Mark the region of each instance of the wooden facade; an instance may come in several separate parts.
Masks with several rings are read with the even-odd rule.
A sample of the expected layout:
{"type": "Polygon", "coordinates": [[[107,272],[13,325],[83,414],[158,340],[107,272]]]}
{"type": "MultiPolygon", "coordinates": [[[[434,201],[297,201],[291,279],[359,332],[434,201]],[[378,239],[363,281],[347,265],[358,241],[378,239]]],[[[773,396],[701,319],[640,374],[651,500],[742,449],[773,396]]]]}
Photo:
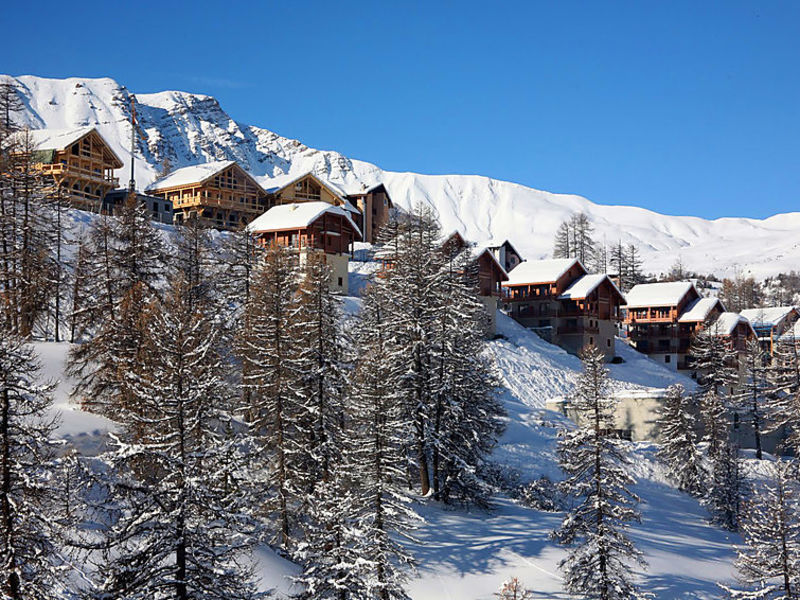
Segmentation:
{"type": "Polygon", "coordinates": [[[257,229],[252,232],[254,237],[258,243],[264,246],[274,244],[295,249],[299,251],[312,250],[320,250],[330,254],[351,254],[353,242],[361,240],[360,233],[356,231],[348,220],[341,215],[324,212],[321,216],[306,226],[281,229],[257,229]]]}
{"type": "MultiPolygon", "coordinates": [[[[686,370],[690,368],[686,359],[694,335],[702,323],[690,321],[681,322],[680,319],[690,306],[699,300],[700,296],[694,285],[687,283],[684,292],[666,301],[656,301],[648,305],[629,305],[624,322],[626,326],[628,341],[637,350],[675,370],[686,370]]],[[[636,289],[637,285],[629,293],[629,300],[636,289]]],[[[645,284],[650,286],[672,285],[668,284],[645,284]]]]}
{"type": "Polygon", "coordinates": [[[219,229],[235,230],[239,229],[267,210],[270,206],[267,193],[258,182],[236,163],[232,161],[224,161],[180,169],[156,182],[147,188],[148,195],[159,197],[172,203],[175,223],[179,224],[193,218],[197,219],[202,225],[219,229]]]}
{"type": "Polygon", "coordinates": [[[505,240],[501,243],[490,243],[488,247],[505,271],[510,272],[524,260],[521,255],[508,240],[505,240]]]}
{"type": "Polygon", "coordinates": [[[601,350],[609,360],[614,357],[615,351],[616,324],[620,319],[620,307],[624,302],[624,297],[605,274],[588,274],[579,260],[565,260],[526,262],[525,269],[512,271],[508,282],[502,284],[504,308],[509,315],[523,325],[537,332],[542,337],[576,355],[584,346],[594,346],[601,350]]]}
{"type": "MultiPolygon", "coordinates": [[[[68,197],[70,204],[79,209],[95,212],[101,212],[102,202],[107,193],[119,186],[119,180],[114,175],[114,170],[123,167],[123,163],[96,129],[89,126],[71,130],[34,130],[26,133],[30,136],[30,141],[35,149],[31,158],[34,167],[53,181],[53,190],[60,189],[68,197]]],[[[22,139],[27,134],[20,134],[22,139]]]]}
{"type": "Polygon", "coordinates": [[[347,195],[347,199],[353,203],[360,211],[359,223],[364,235],[364,241],[371,243],[376,243],[378,233],[388,220],[393,204],[386,188],[382,183],[374,187],[366,189],[361,192],[347,195]]]}

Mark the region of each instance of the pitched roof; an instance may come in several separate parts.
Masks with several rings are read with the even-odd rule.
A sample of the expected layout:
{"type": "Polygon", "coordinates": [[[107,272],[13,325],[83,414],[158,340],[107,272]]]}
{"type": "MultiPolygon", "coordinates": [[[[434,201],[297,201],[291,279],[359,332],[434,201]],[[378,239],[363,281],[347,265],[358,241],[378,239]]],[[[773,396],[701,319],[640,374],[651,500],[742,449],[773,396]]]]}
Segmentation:
{"type": "Polygon", "coordinates": [[[147,186],[146,191],[151,191],[191,184],[204,182],[237,162],[228,159],[227,161],[214,161],[180,168],[170,173],[164,177],[147,186]]]}
{"type": "Polygon", "coordinates": [[[791,341],[800,339],[800,319],[797,322],[782,335],[778,338],[785,341],[791,341]]]}
{"type": "Polygon", "coordinates": [[[493,250],[501,247],[504,245],[508,245],[512,251],[513,250],[518,256],[522,256],[508,239],[500,241],[501,240],[490,240],[486,243],[486,247],[493,250]]]}
{"type": "Polygon", "coordinates": [[[35,129],[27,131],[31,140],[37,150],[63,150],[93,132],[95,132],[103,141],[108,151],[117,162],[122,166],[123,162],[101,135],[94,126],[82,126],[84,127],[57,129],[35,129]]]}
{"type": "Polygon", "coordinates": [[[677,305],[684,296],[692,290],[699,298],[699,293],[691,282],[683,281],[677,282],[665,282],[635,285],[626,295],[627,307],[632,308],[656,306],[672,306],[677,305]]]}
{"type": "Polygon", "coordinates": [[[475,259],[479,259],[482,255],[486,254],[497,267],[501,273],[501,277],[502,281],[508,281],[509,276],[504,267],[500,263],[490,248],[486,247],[476,247],[472,249],[472,253],[475,259]]]}
{"type": "Polygon", "coordinates": [[[509,281],[502,284],[507,286],[518,285],[551,283],[556,281],[574,265],[577,263],[585,273],[585,269],[578,259],[574,258],[568,259],[554,259],[522,262],[509,273],[509,281]]]}
{"type": "Polygon", "coordinates": [[[725,312],[725,308],[721,301],[717,298],[698,298],[690,304],[678,319],[679,322],[704,322],[715,307],[719,306],[721,312],[725,312]]]}
{"type": "Polygon", "coordinates": [[[743,322],[747,324],[752,334],[755,335],[753,328],[748,319],[735,312],[722,312],[711,327],[711,331],[716,335],[721,336],[731,335],[739,323],[743,322]]]}
{"type": "Polygon", "coordinates": [[[606,274],[587,274],[578,279],[569,286],[558,298],[560,300],[569,300],[584,299],[605,281],[608,280],[609,284],[616,290],[620,297],[624,299],[623,295],[612,281],[608,277],[606,274]]]}
{"type": "Polygon", "coordinates": [[[287,187],[309,176],[320,185],[325,188],[333,195],[344,200],[347,194],[340,188],[336,185],[315,175],[310,170],[298,176],[291,177],[289,176],[282,176],[266,179],[264,187],[268,193],[274,193],[287,187]]]}
{"type": "Polygon", "coordinates": [[[742,310],[740,314],[748,319],[754,327],[771,327],[777,325],[785,319],[791,312],[796,311],[796,307],[792,306],[781,306],[777,307],[755,308],[742,310]]]}
{"type": "Polygon", "coordinates": [[[285,204],[273,207],[255,219],[247,225],[247,230],[253,233],[271,231],[277,231],[293,229],[302,229],[310,225],[325,213],[334,214],[346,218],[360,239],[362,235],[360,230],[345,209],[323,201],[308,202],[285,204]]]}

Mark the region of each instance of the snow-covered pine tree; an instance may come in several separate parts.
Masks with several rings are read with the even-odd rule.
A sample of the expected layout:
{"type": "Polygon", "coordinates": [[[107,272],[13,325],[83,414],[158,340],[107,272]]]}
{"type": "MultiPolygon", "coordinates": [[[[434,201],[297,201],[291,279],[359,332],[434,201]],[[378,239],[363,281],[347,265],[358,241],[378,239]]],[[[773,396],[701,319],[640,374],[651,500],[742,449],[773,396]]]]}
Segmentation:
{"type": "Polygon", "coordinates": [[[689,352],[692,368],[697,373],[697,380],[700,387],[699,402],[704,428],[704,439],[709,442],[708,455],[713,459],[730,433],[729,410],[730,392],[738,378],[735,366],[737,359],[736,354],[728,345],[725,339],[717,334],[715,327],[707,322],[704,327],[694,336],[689,352]]]}
{"type": "Polygon", "coordinates": [[[411,501],[404,489],[408,436],[411,424],[403,403],[403,392],[394,385],[395,358],[389,349],[390,330],[384,316],[385,306],[389,300],[380,286],[372,286],[365,294],[357,337],[357,363],[353,377],[349,402],[352,418],[352,450],[348,458],[356,485],[355,509],[356,513],[355,526],[360,540],[357,550],[364,559],[358,563],[362,571],[357,575],[365,585],[363,597],[384,600],[409,600],[403,586],[414,559],[396,538],[409,536],[420,519],[411,507],[411,501]]]}
{"type": "Polygon", "coordinates": [[[488,506],[491,489],[481,480],[480,473],[486,459],[502,430],[501,418],[504,412],[495,395],[497,385],[492,364],[484,354],[486,310],[476,294],[478,287],[477,265],[470,248],[454,256],[449,256],[438,285],[431,295],[438,325],[433,341],[432,356],[436,379],[433,401],[433,421],[430,433],[432,450],[432,479],[434,496],[446,503],[453,502],[488,506]]]}
{"type": "Polygon", "coordinates": [[[554,259],[565,258],[571,258],[574,254],[574,246],[572,242],[572,234],[569,221],[563,221],[557,230],[554,239],[554,247],[552,255],[554,259]]]}
{"type": "Polygon", "coordinates": [[[302,398],[301,374],[297,365],[298,346],[301,335],[296,326],[298,271],[298,257],[293,250],[274,244],[268,249],[261,264],[257,266],[250,298],[244,314],[237,344],[243,363],[243,387],[248,393],[249,405],[242,407],[257,445],[253,459],[264,468],[264,511],[277,522],[277,542],[284,551],[289,552],[293,543],[298,516],[295,510],[303,495],[298,480],[306,480],[301,474],[303,464],[301,451],[310,439],[309,416],[302,398]]]}
{"type": "Polygon", "coordinates": [[[250,299],[253,277],[256,267],[263,258],[263,248],[255,243],[250,233],[245,229],[237,232],[232,232],[220,237],[217,253],[218,285],[221,305],[226,326],[234,330],[241,327],[241,318],[250,299]]]}
{"type": "Polygon", "coordinates": [[[662,436],[658,456],[666,463],[668,476],[677,484],[679,489],[693,495],[699,495],[704,491],[703,482],[705,477],[703,465],[703,456],[698,446],[699,438],[696,408],[690,397],[686,395],[683,386],[678,384],[668,387],[658,426],[662,436]]]}
{"type": "Polygon", "coordinates": [[[710,475],[706,485],[706,493],[705,502],[712,516],[713,522],[729,530],[736,531],[739,527],[743,489],[743,480],[740,468],[739,449],[731,440],[724,439],[715,454],[711,456],[710,475]]]}
{"type": "Polygon", "coordinates": [[[623,442],[614,435],[611,427],[614,401],[608,398],[608,373],[602,352],[592,346],[581,352],[583,368],[571,401],[573,408],[586,425],[564,432],[558,446],[560,466],[567,476],[561,485],[562,492],[575,500],[575,507],[567,513],[555,537],[570,546],[567,557],[559,564],[565,575],[564,585],[568,593],[603,600],[621,600],[647,597],[637,587],[632,571],[633,564],[645,565],[642,554],[634,545],[627,533],[629,524],[641,519],[636,507],[639,499],[629,488],[635,482],[629,473],[629,461],[623,442]]]}
{"type": "Polygon", "coordinates": [[[40,368],[33,349],[16,336],[6,333],[0,336],[0,596],[5,600],[45,600],[62,598],[63,558],[54,525],[55,504],[52,462],[55,449],[50,438],[56,424],[48,415],[54,385],[38,383],[40,368]]]}
{"type": "Polygon", "coordinates": [[[737,566],[741,583],[745,589],[734,589],[722,586],[734,600],[800,600],[800,496],[796,479],[792,476],[793,467],[789,462],[778,460],[773,465],[771,481],[747,504],[741,528],[745,544],[737,549],[737,566]]]}
{"type": "Polygon", "coordinates": [[[752,428],[757,459],[762,459],[762,433],[764,426],[766,405],[766,398],[768,391],[768,384],[766,378],[767,365],[768,359],[757,339],[752,339],[747,342],[746,351],[743,356],[744,362],[743,380],[734,399],[734,404],[737,414],[744,413],[747,417],[745,422],[749,422],[752,428]]]}
{"type": "Polygon", "coordinates": [[[95,327],[94,335],[71,349],[67,371],[77,382],[72,395],[113,418],[119,418],[127,410],[136,410],[125,374],[134,371],[142,349],[146,326],[147,306],[158,297],[158,284],[163,275],[166,259],[163,240],[151,222],[146,207],[129,197],[115,219],[101,219],[90,235],[90,252],[96,269],[89,295],[77,310],[87,322],[87,328],[95,327]],[[96,303],[97,309],[85,308],[89,303],[96,303]]]}
{"type": "Polygon", "coordinates": [[[217,282],[211,234],[207,228],[201,226],[197,218],[192,218],[176,226],[176,238],[174,258],[172,265],[173,271],[180,272],[190,291],[189,292],[196,300],[205,302],[217,298],[214,287],[217,282]]]}
{"type": "Polygon", "coordinates": [[[785,449],[792,451],[796,457],[800,454],[800,341],[794,336],[787,336],[779,339],[775,346],[771,365],[768,371],[768,389],[766,410],[769,421],[768,430],[774,430],[782,427],[786,429],[786,438],[783,443],[785,449]]]}
{"type": "Polygon", "coordinates": [[[347,379],[346,350],[341,318],[340,300],[332,292],[330,287],[331,269],[327,264],[323,253],[311,253],[306,258],[302,271],[298,294],[297,310],[294,317],[294,329],[298,333],[296,365],[301,379],[301,394],[305,411],[312,420],[306,425],[310,433],[310,438],[302,448],[304,467],[301,472],[309,481],[299,482],[309,493],[316,481],[330,479],[330,465],[337,461],[344,415],[343,397],[347,379]]]}
{"type": "Polygon", "coordinates": [[[106,533],[109,551],[103,553],[91,599],[118,598],[128,600],[251,600],[255,590],[245,554],[254,542],[255,522],[250,514],[257,497],[249,493],[246,485],[230,485],[241,479],[243,440],[232,437],[230,397],[218,346],[219,330],[207,306],[195,300],[190,286],[179,275],[172,281],[165,303],[154,306],[146,340],[147,350],[137,373],[127,373],[140,411],[127,414],[117,447],[107,458],[110,485],[109,514],[114,516],[106,533]]]}
{"type": "Polygon", "coordinates": [[[436,372],[431,354],[436,336],[436,290],[444,270],[444,256],[441,251],[441,229],[431,208],[418,204],[396,228],[390,227],[384,231],[395,231],[394,238],[385,241],[384,248],[389,249],[393,264],[374,285],[382,289],[387,302],[384,317],[387,339],[387,351],[392,354],[395,371],[392,375],[392,380],[400,394],[401,401],[408,412],[412,430],[409,452],[418,477],[421,493],[426,496],[431,489],[431,471],[430,467],[431,439],[436,372]]]}

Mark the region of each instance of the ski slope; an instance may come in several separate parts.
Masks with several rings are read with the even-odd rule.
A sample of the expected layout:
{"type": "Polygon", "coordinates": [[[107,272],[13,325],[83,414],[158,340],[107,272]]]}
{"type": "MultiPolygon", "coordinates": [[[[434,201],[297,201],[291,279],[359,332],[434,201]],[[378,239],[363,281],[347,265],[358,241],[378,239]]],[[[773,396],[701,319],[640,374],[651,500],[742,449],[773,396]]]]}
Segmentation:
{"type": "MultiPolygon", "coordinates": [[[[351,193],[383,181],[395,203],[406,209],[418,202],[430,203],[439,213],[444,231],[458,230],[470,240],[482,244],[492,240],[510,239],[525,258],[533,260],[551,255],[553,235],[559,223],[578,210],[590,216],[597,241],[632,243],[639,245],[646,272],[663,273],[680,257],[685,268],[722,277],[740,272],[760,278],[796,269],[800,259],[800,212],[777,215],[766,219],[728,218],[709,220],[688,216],[669,216],[632,206],[603,206],[577,195],[555,194],[479,175],[426,175],[385,171],[367,162],[351,159],[334,151],[313,149],[260,127],[243,124],[228,115],[212,96],[176,91],[136,95],[141,134],[135,154],[136,180],[141,189],[154,180],[165,157],[176,168],[210,161],[236,160],[266,187],[311,172],[351,193]]],[[[127,182],[131,159],[129,111],[131,91],[111,78],[90,79],[84,78],[50,79],[32,76],[15,77],[25,108],[13,118],[30,128],[59,128],[95,126],[126,165],[116,174],[127,182]]]]}

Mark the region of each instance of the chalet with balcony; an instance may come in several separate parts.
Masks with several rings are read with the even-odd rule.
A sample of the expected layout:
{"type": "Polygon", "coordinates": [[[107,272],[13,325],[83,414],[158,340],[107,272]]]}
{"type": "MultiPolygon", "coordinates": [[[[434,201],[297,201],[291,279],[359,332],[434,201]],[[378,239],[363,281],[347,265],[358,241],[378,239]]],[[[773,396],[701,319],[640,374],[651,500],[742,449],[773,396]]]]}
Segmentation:
{"type": "Polygon", "coordinates": [[[173,206],[175,223],[180,224],[193,218],[198,220],[202,225],[219,229],[238,230],[263,213],[269,206],[266,192],[257,181],[234,161],[216,161],[178,169],[158,180],[146,188],[148,195],[170,202],[173,206]]]}
{"type": "Polygon", "coordinates": [[[625,322],[629,343],[639,351],[675,370],[687,370],[686,358],[693,336],[702,320],[679,321],[684,314],[697,315],[713,310],[709,303],[698,304],[702,298],[692,282],[677,281],[635,285],[626,295],[627,311],[625,322]]]}
{"type": "Polygon", "coordinates": [[[776,341],[787,332],[791,331],[800,316],[797,307],[791,306],[783,306],[779,307],[771,307],[747,309],[741,311],[741,315],[749,320],[764,350],[772,355],[776,341]]]}
{"type": "Polygon", "coordinates": [[[247,229],[260,244],[267,246],[274,244],[295,249],[298,253],[302,264],[311,253],[323,253],[327,263],[331,268],[331,289],[342,294],[348,294],[348,265],[354,242],[362,240],[362,234],[347,210],[323,201],[310,201],[301,203],[285,204],[273,207],[248,225],[247,229]]]}
{"type": "Polygon", "coordinates": [[[468,243],[459,232],[455,231],[443,238],[441,245],[441,252],[447,256],[455,256],[463,252],[470,252],[470,258],[476,266],[478,295],[485,306],[490,319],[487,333],[492,336],[496,334],[496,316],[498,305],[502,292],[502,283],[508,280],[508,275],[489,248],[485,247],[476,247],[468,243]]]}
{"type": "Polygon", "coordinates": [[[507,313],[523,325],[535,331],[545,339],[562,347],[574,355],[586,346],[594,346],[603,351],[609,360],[615,355],[616,322],[620,320],[620,307],[624,302],[624,296],[605,274],[589,274],[578,259],[553,259],[523,262],[510,272],[508,281],[502,283],[504,308],[507,313]]]}
{"type": "Polygon", "coordinates": [[[348,201],[343,191],[329,182],[325,182],[311,173],[307,173],[297,177],[291,178],[283,177],[270,180],[266,185],[269,206],[276,206],[280,205],[322,201],[334,206],[340,207],[348,212],[354,223],[362,232],[363,216],[360,210],[348,201]]]}
{"type": "Polygon", "coordinates": [[[393,206],[391,199],[384,184],[379,184],[372,187],[364,186],[361,191],[349,194],[345,198],[361,211],[356,222],[361,226],[364,235],[364,241],[373,244],[377,242],[377,234],[389,219],[389,213],[393,206]]]}
{"type": "Polygon", "coordinates": [[[521,255],[507,239],[501,242],[495,241],[490,241],[486,247],[490,250],[504,270],[508,273],[524,261],[521,255]]]}
{"type": "Polygon", "coordinates": [[[25,136],[29,136],[31,148],[22,150],[26,152],[33,151],[31,161],[36,169],[53,181],[53,191],[60,190],[67,196],[71,205],[80,209],[99,213],[102,208],[102,202],[108,192],[119,186],[119,181],[114,175],[114,170],[123,167],[123,162],[93,126],[68,129],[39,129],[19,134],[22,145],[26,145],[25,136]]]}

